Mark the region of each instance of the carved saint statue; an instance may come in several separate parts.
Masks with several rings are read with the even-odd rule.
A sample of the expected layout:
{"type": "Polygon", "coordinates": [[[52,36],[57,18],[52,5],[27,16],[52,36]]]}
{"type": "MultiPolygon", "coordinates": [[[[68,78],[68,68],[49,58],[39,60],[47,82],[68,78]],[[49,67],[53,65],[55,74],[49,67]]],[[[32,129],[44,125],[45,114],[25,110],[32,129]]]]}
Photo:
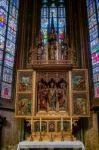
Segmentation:
{"type": "Polygon", "coordinates": [[[67,85],[66,81],[62,79],[58,84],[58,100],[59,110],[66,110],[66,95],[67,85]]]}
{"type": "Polygon", "coordinates": [[[49,59],[51,60],[55,60],[56,47],[56,46],[52,44],[52,45],[49,46],[49,59]]]}
{"type": "Polygon", "coordinates": [[[50,35],[49,36],[48,43],[48,47],[49,59],[51,60],[55,60],[57,47],[56,44],[57,38],[54,30],[52,28],[50,35]]]}
{"type": "Polygon", "coordinates": [[[38,44],[37,51],[37,60],[42,60],[43,56],[43,54],[44,48],[42,44],[38,44]]]}
{"type": "Polygon", "coordinates": [[[49,110],[51,111],[55,111],[56,109],[56,95],[57,97],[56,92],[56,84],[54,80],[52,78],[51,81],[49,83],[49,94],[48,98],[49,110]]]}
{"type": "Polygon", "coordinates": [[[38,111],[43,110],[43,111],[47,111],[47,106],[48,96],[48,92],[47,85],[46,81],[42,80],[38,82],[38,111]]]}

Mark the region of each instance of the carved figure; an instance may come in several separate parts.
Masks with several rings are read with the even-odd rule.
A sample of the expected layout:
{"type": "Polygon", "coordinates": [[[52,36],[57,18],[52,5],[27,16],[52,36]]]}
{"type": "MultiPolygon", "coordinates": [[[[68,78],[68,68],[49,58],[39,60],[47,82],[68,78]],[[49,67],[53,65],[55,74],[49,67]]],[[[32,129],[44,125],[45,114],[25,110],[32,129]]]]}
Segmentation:
{"type": "Polygon", "coordinates": [[[55,58],[56,46],[54,45],[50,45],[49,50],[49,59],[51,60],[55,60],[55,58]]]}
{"type": "Polygon", "coordinates": [[[38,44],[37,51],[37,60],[42,60],[43,54],[44,49],[42,44],[38,44]]]}
{"type": "Polygon", "coordinates": [[[41,110],[47,111],[47,107],[48,95],[47,83],[43,80],[42,80],[38,82],[38,105],[39,105],[38,109],[41,110]]]}
{"type": "Polygon", "coordinates": [[[49,84],[49,94],[48,98],[49,106],[49,110],[55,111],[56,109],[56,96],[57,98],[56,91],[56,84],[54,80],[52,79],[49,84]]]}
{"type": "Polygon", "coordinates": [[[58,88],[58,100],[59,110],[65,110],[66,108],[66,92],[67,84],[65,80],[64,82],[63,78],[59,83],[58,88]]]}

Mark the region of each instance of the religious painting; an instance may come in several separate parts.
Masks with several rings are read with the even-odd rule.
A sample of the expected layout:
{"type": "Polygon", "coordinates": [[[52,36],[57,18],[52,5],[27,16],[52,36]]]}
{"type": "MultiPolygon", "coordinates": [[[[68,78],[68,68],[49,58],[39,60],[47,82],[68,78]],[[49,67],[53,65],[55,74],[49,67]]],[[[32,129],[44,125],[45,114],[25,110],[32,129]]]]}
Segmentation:
{"type": "Polygon", "coordinates": [[[48,131],[51,132],[55,132],[55,121],[49,121],[48,124],[48,131]]]}
{"type": "Polygon", "coordinates": [[[36,84],[37,82],[36,87],[37,91],[36,95],[37,93],[36,99],[37,97],[37,112],[43,112],[41,111],[50,112],[57,111],[61,112],[62,111],[66,111],[64,112],[68,111],[68,107],[69,101],[67,101],[68,97],[69,97],[68,94],[68,73],[66,72],[61,72],[63,73],[57,72],[37,72],[37,78],[36,76],[37,81],[36,84]]]}
{"type": "Polygon", "coordinates": [[[70,121],[63,120],[63,127],[62,127],[62,123],[61,120],[57,122],[57,132],[61,132],[61,131],[67,132],[70,131],[70,121]],[[63,129],[62,129],[63,128],[63,129]]]}
{"type": "Polygon", "coordinates": [[[73,95],[73,115],[88,115],[88,98],[86,94],[87,93],[83,93],[79,94],[80,93],[76,94],[78,93],[74,94],[73,95]]]}
{"type": "Polygon", "coordinates": [[[40,121],[35,121],[34,124],[34,132],[40,132],[40,121]]]}
{"type": "Polygon", "coordinates": [[[10,84],[3,82],[2,81],[1,88],[1,94],[2,98],[9,99],[11,99],[11,90],[12,88],[11,84],[10,84]]]}
{"type": "Polygon", "coordinates": [[[25,116],[31,116],[31,112],[32,100],[32,94],[25,93],[23,94],[18,94],[16,100],[17,101],[16,104],[16,115],[19,115],[24,117],[25,116]]]}
{"type": "Polygon", "coordinates": [[[73,90],[77,90],[78,92],[78,90],[81,91],[86,90],[86,80],[85,73],[83,72],[73,72],[72,78],[73,90]]]}
{"type": "Polygon", "coordinates": [[[34,124],[34,132],[40,132],[40,125],[41,125],[41,132],[47,132],[47,122],[45,121],[43,121],[40,123],[40,121],[35,121],[34,124]]]}
{"type": "Polygon", "coordinates": [[[18,74],[18,91],[21,92],[27,92],[32,90],[32,71],[19,71],[18,74]]]}
{"type": "Polygon", "coordinates": [[[72,105],[73,109],[72,111],[73,115],[82,116],[82,117],[84,116],[88,116],[89,114],[89,95],[88,80],[88,73],[87,69],[75,69],[74,71],[73,69],[72,76],[72,105]]]}
{"type": "Polygon", "coordinates": [[[46,121],[42,121],[41,126],[42,131],[41,129],[42,132],[47,132],[47,122],[46,121]]]}

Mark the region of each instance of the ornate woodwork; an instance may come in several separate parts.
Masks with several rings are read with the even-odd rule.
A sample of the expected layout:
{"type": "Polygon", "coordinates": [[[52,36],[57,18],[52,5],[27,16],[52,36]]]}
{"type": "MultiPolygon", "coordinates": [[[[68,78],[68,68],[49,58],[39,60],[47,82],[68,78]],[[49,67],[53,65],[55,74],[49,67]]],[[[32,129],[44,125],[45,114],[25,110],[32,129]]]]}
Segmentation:
{"type": "Polygon", "coordinates": [[[38,35],[34,46],[31,47],[29,55],[28,69],[18,70],[17,73],[16,95],[15,114],[17,118],[24,118],[28,123],[30,127],[31,134],[26,136],[30,140],[52,140],[50,141],[57,140],[73,140],[74,138],[72,134],[73,130],[73,125],[79,118],[84,117],[89,117],[90,113],[89,108],[89,92],[88,77],[88,73],[87,69],[79,69],[78,66],[77,58],[76,54],[76,50],[71,48],[68,43],[68,40],[65,39],[59,43],[55,32],[52,27],[46,46],[43,42],[42,33],[38,35]]]}

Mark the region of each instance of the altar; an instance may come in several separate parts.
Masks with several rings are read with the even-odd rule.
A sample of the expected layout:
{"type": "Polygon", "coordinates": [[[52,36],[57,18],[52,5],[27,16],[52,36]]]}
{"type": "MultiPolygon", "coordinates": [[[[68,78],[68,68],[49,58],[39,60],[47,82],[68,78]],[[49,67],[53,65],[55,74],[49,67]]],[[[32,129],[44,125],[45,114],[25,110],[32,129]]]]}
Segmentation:
{"type": "Polygon", "coordinates": [[[63,148],[70,149],[68,148],[78,149],[85,150],[85,146],[84,146],[83,142],[79,141],[42,141],[44,142],[40,141],[21,141],[23,142],[19,142],[17,149],[18,150],[32,148],[32,149],[35,148],[46,148],[50,149],[59,148],[63,148]]]}
{"type": "MultiPolygon", "coordinates": [[[[79,148],[83,150],[85,149],[83,143],[75,140],[74,134],[74,128],[79,129],[81,125],[79,122],[80,118],[89,117],[90,113],[89,101],[88,70],[86,69],[81,69],[76,66],[75,57],[75,50],[70,47],[69,43],[65,39],[60,43],[58,39],[59,35],[56,39],[56,31],[53,32],[54,23],[48,34],[47,42],[45,45],[40,32],[38,40],[35,46],[31,48],[30,58],[26,69],[19,70],[17,71],[16,90],[15,110],[15,114],[16,118],[20,118],[22,122],[20,129],[23,129],[19,132],[24,132],[24,136],[19,140],[26,140],[19,143],[17,150],[19,150],[22,148],[79,148]]],[[[53,21],[53,16],[52,19],[53,21]]]]}

